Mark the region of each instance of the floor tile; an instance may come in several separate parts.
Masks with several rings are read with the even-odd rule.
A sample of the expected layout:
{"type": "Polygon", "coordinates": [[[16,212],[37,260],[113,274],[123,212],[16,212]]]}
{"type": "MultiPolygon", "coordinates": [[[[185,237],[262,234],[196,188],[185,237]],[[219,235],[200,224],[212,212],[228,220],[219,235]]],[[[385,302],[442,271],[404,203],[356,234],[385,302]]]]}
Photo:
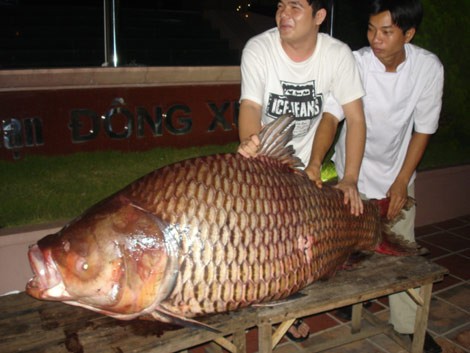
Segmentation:
{"type": "Polygon", "coordinates": [[[462,282],[462,280],[461,279],[449,274],[445,276],[444,276],[443,280],[438,282],[433,283],[433,293],[439,292],[449,287],[451,287],[457,284],[462,282]]]}
{"type": "Polygon", "coordinates": [[[419,227],[415,229],[415,237],[418,238],[435,233],[442,231],[441,229],[436,227],[432,225],[428,225],[420,227],[419,227]]]}
{"type": "Polygon", "coordinates": [[[375,345],[368,340],[363,340],[351,343],[324,351],[321,353],[346,353],[344,352],[353,353],[384,353],[384,350],[382,348],[375,345]]]}
{"type": "Polygon", "coordinates": [[[350,333],[350,328],[346,325],[338,325],[334,328],[323,331],[317,332],[310,336],[308,340],[302,343],[302,346],[305,348],[311,347],[320,342],[330,341],[334,341],[339,338],[350,333]]]}
{"type": "Polygon", "coordinates": [[[436,297],[444,300],[470,313],[470,284],[464,283],[463,284],[456,286],[436,295],[436,297]]]}
{"type": "Polygon", "coordinates": [[[404,348],[394,341],[391,338],[384,334],[379,334],[381,335],[374,336],[368,339],[376,345],[382,348],[389,353],[408,353],[405,348],[404,348]]]}
{"type": "Polygon", "coordinates": [[[422,239],[418,239],[417,243],[422,247],[427,249],[430,252],[424,256],[428,259],[432,259],[446,255],[450,253],[450,251],[434,244],[430,243],[426,241],[426,238],[420,238],[422,239]]]}
{"type": "Polygon", "coordinates": [[[455,235],[449,232],[444,232],[442,233],[438,233],[421,238],[422,241],[439,247],[451,251],[459,251],[463,249],[468,248],[469,244],[468,245],[468,240],[463,237],[455,235]]]}
{"type": "Polygon", "coordinates": [[[470,323],[450,333],[445,336],[447,339],[460,347],[464,348],[462,349],[470,350],[470,323]]]}
{"type": "Polygon", "coordinates": [[[448,303],[438,299],[435,296],[431,301],[428,323],[428,329],[440,335],[448,332],[457,327],[464,325],[470,321],[470,314],[448,303]]]}
{"type": "MultiPolygon", "coordinates": [[[[380,301],[374,300],[371,306],[367,308],[367,310],[373,313],[376,313],[381,311],[385,309],[386,307],[380,301]]],[[[388,299],[387,301],[387,307],[388,305],[388,299]]]]}
{"type": "Polygon", "coordinates": [[[451,229],[464,226],[468,223],[464,220],[459,218],[454,218],[456,219],[452,219],[434,224],[435,227],[443,229],[451,229]]]}
{"type": "Polygon", "coordinates": [[[459,252],[459,255],[464,256],[468,258],[470,258],[470,249],[467,249],[461,252],[459,252]]]}
{"type": "Polygon", "coordinates": [[[315,315],[304,319],[304,321],[308,324],[311,329],[311,333],[320,331],[328,329],[337,325],[337,321],[336,321],[330,316],[326,313],[322,313],[324,314],[315,315]]]}
{"type": "Polygon", "coordinates": [[[384,296],[379,298],[378,297],[378,301],[383,305],[388,308],[389,305],[388,296],[384,296]]]}
{"type": "Polygon", "coordinates": [[[448,269],[453,276],[460,278],[464,280],[470,280],[470,262],[468,258],[457,254],[458,255],[447,256],[435,260],[434,262],[448,269]]]}
{"type": "Polygon", "coordinates": [[[466,225],[466,226],[458,228],[452,229],[451,232],[458,235],[468,238],[470,238],[470,225],[466,225]]]}
{"type": "Polygon", "coordinates": [[[246,335],[246,344],[247,352],[256,352],[258,349],[258,330],[257,328],[253,328],[248,331],[246,335]]]}
{"type": "Polygon", "coordinates": [[[376,318],[380,320],[385,323],[386,321],[387,323],[390,317],[390,311],[391,310],[387,309],[376,314],[376,318]]]}
{"type": "Polygon", "coordinates": [[[304,347],[308,347],[314,344],[315,344],[316,341],[321,340],[334,340],[339,337],[349,334],[350,330],[350,327],[346,325],[342,324],[341,325],[337,325],[333,328],[326,330],[313,333],[309,338],[303,345],[304,347]]]}
{"type": "Polygon", "coordinates": [[[439,337],[434,340],[442,347],[443,353],[468,353],[469,351],[451,341],[450,341],[443,337],[439,337]]]}

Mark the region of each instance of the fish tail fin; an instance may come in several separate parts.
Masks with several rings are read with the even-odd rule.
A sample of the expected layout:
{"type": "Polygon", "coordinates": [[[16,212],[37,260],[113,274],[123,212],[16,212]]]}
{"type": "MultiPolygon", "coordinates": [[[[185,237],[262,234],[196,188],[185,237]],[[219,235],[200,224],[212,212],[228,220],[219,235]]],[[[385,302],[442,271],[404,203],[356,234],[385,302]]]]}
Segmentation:
{"type": "Polygon", "coordinates": [[[397,234],[392,231],[392,227],[399,221],[404,218],[404,214],[403,210],[409,210],[415,203],[415,199],[409,196],[407,201],[400,213],[394,219],[390,220],[387,219],[387,214],[390,202],[389,198],[378,200],[370,200],[377,205],[380,215],[380,223],[381,241],[379,242],[374,250],[378,253],[395,256],[406,256],[423,255],[428,253],[427,249],[421,247],[415,242],[408,241],[401,235],[397,234]]]}
{"type": "Polygon", "coordinates": [[[388,229],[383,229],[380,243],[376,246],[374,250],[379,253],[387,255],[398,256],[406,256],[423,255],[427,253],[428,251],[420,246],[416,242],[412,242],[405,239],[400,235],[396,234],[388,229]]]}

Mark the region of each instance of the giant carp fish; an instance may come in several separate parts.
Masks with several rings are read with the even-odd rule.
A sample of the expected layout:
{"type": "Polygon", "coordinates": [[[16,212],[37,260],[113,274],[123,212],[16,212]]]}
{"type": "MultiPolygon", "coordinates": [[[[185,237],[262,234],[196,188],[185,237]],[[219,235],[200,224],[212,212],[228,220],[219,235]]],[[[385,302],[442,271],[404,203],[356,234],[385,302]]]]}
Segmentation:
{"type": "Polygon", "coordinates": [[[257,158],[246,158],[237,153],[219,154],[189,159],[154,170],[92,207],[55,234],[44,237],[29,249],[29,259],[34,276],[27,283],[26,292],[37,299],[60,301],[92,310],[122,320],[146,317],[165,322],[194,324],[198,316],[235,310],[247,306],[277,301],[288,297],[315,281],[332,276],[347,260],[352,253],[363,251],[408,255],[418,253],[414,244],[399,244],[390,232],[384,220],[384,208],[377,200],[365,201],[363,215],[355,216],[350,213],[350,205],[345,205],[341,190],[328,185],[318,188],[300,168],[301,164],[289,143],[292,137],[293,117],[285,116],[264,127],[260,134],[261,146],[257,158]]]}

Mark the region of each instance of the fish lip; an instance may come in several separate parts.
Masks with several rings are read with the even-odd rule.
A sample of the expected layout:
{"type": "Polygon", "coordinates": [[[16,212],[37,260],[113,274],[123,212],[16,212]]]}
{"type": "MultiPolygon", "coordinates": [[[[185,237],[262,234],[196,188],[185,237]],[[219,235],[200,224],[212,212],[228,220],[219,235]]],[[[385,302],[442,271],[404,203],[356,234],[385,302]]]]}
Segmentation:
{"type": "Polygon", "coordinates": [[[61,276],[51,256],[50,251],[43,252],[36,243],[29,248],[28,256],[33,276],[27,283],[26,288],[26,292],[32,296],[39,299],[58,300],[62,300],[70,298],[70,296],[66,290],[61,276]]]}

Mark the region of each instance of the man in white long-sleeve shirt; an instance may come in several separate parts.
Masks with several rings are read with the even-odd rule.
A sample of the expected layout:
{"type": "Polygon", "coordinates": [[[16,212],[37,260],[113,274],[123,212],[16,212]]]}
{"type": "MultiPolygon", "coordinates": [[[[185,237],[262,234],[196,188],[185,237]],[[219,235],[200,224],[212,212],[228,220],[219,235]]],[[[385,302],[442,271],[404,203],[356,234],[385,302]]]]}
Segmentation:
{"type": "MultiPolygon", "coordinates": [[[[357,63],[366,93],[363,99],[367,130],[365,150],[358,181],[358,189],[363,197],[379,199],[390,197],[389,219],[395,218],[404,205],[408,196],[414,197],[414,183],[417,166],[423,155],[431,135],[437,131],[443,90],[443,67],[438,58],[430,52],[410,43],[421,21],[423,13],[422,6],[419,0],[373,0],[371,8],[367,35],[370,46],[361,49],[353,53],[357,63]]],[[[391,317],[390,321],[396,331],[403,334],[413,334],[416,311],[416,305],[405,292],[389,296],[391,317]]],[[[395,233],[403,235],[407,240],[414,241],[415,207],[405,213],[405,219],[398,222],[393,229],[395,233]]],[[[335,147],[334,161],[339,177],[344,174],[347,121],[335,147]]],[[[330,99],[326,105],[325,111],[333,114],[324,114],[321,124],[331,127],[332,137],[339,119],[344,115],[339,105],[330,99]]],[[[438,353],[442,351],[430,335],[426,333],[424,353],[438,353]]]]}

